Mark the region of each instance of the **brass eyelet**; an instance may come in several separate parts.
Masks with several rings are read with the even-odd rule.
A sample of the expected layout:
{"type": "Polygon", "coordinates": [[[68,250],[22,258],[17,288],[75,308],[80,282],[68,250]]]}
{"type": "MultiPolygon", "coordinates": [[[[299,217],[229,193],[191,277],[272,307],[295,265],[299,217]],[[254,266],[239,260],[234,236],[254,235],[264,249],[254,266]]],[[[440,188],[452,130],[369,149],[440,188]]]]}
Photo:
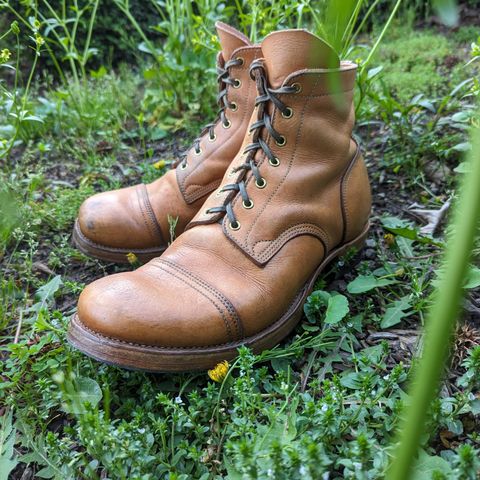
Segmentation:
{"type": "Polygon", "coordinates": [[[266,187],[267,183],[267,182],[263,177],[260,184],[258,180],[255,181],[255,186],[256,184],[257,188],[262,189],[266,187]]]}
{"type": "Polygon", "coordinates": [[[215,194],[215,197],[218,197],[225,192],[222,191],[222,188],[221,188],[217,190],[215,194]]]}
{"type": "Polygon", "coordinates": [[[286,112],[281,112],[281,114],[283,118],[288,119],[292,117],[293,115],[293,109],[289,107],[286,107],[286,112]]]}
{"type": "Polygon", "coordinates": [[[214,142],[217,138],[217,134],[216,136],[215,132],[213,136],[210,136],[209,134],[208,139],[210,142],[214,142]]]}
{"type": "Polygon", "coordinates": [[[280,135],[280,140],[275,140],[276,145],[280,146],[281,147],[285,146],[287,142],[286,138],[282,135],[281,137],[280,135]]]}
{"type": "Polygon", "coordinates": [[[233,170],[235,169],[231,169],[227,175],[230,179],[231,178],[237,173],[233,170]]]}
{"type": "Polygon", "coordinates": [[[244,64],[244,58],[242,57],[238,57],[235,59],[239,62],[238,66],[243,66],[244,64]]]}
{"type": "Polygon", "coordinates": [[[298,83],[293,83],[291,86],[295,88],[295,93],[299,94],[302,90],[302,86],[298,83]]]}
{"type": "Polygon", "coordinates": [[[238,106],[236,102],[231,102],[229,106],[229,107],[231,111],[236,112],[238,110],[238,106]]]}
{"type": "Polygon", "coordinates": [[[276,167],[280,165],[280,160],[276,157],[272,158],[274,159],[269,159],[269,164],[274,167],[276,167]]]}
{"type": "Polygon", "coordinates": [[[250,199],[248,204],[245,203],[245,201],[242,201],[242,204],[245,209],[249,209],[253,208],[254,204],[254,202],[250,199]]]}
{"type": "Polygon", "coordinates": [[[227,119],[226,118],[226,122],[224,123],[222,123],[223,128],[225,129],[229,129],[231,126],[231,121],[227,119]]]}
{"type": "Polygon", "coordinates": [[[194,153],[196,156],[200,156],[202,154],[202,150],[200,147],[198,151],[195,149],[194,148],[194,153]]]}
{"type": "Polygon", "coordinates": [[[235,223],[231,222],[229,224],[230,229],[235,231],[240,229],[241,223],[237,220],[235,223]]]}
{"type": "Polygon", "coordinates": [[[233,82],[233,88],[237,89],[241,87],[242,83],[240,79],[234,79],[233,82]]]}
{"type": "Polygon", "coordinates": [[[188,164],[186,163],[182,163],[181,165],[180,163],[180,168],[181,170],[185,170],[187,168],[188,164]]]}

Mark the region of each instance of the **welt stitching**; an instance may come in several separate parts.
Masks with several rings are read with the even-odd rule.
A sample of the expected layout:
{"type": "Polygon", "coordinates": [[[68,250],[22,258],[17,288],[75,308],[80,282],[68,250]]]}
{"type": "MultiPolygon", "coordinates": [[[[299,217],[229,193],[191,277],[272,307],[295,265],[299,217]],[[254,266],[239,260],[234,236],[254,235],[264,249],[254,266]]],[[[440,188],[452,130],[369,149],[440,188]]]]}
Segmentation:
{"type": "Polygon", "coordinates": [[[88,331],[92,334],[97,337],[106,339],[123,344],[130,345],[130,346],[147,348],[155,351],[156,350],[162,351],[163,350],[181,350],[206,349],[210,348],[215,347],[227,346],[236,342],[231,341],[220,344],[204,346],[178,347],[168,347],[156,346],[131,342],[104,335],[91,329],[82,322],[77,315],[77,321],[81,324],[84,329],[88,331]]]}
{"type": "Polygon", "coordinates": [[[229,300],[220,292],[201,278],[195,275],[191,272],[167,260],[160,258],[157,262],[162,262],[181,273],[189,277],[198,284],[214,295],[224,306],[232,317],[233,318],[238,337],[241,338],[243,335],[243,327],[240,319],[235,309],[229,300]]]}
{"type": "Polygon", "coordinates": [[[145,185],[143,188],[143,196],[144,204],[146,208],[146,210],[150,218],[151,222],[155,229],[161,243],[165,243],[162,232],[161,228],[155,215],[148,195],[148,191],[145,185]]]}
{"type": "Polygon", "coordinates": [[[198,289],[196,285],[193,285],[184,278],[168,270],[163,266],[157,263],[155,263],[152,265],[162,270],[176,278],[192,288],[203,296],[210,301],[212,305],[216,308],[224,322],[227,332],[228,337],[232,342],[234,339],[231,330],[230,324],[223,311],[214,300],[199,289],[198,289]]]}

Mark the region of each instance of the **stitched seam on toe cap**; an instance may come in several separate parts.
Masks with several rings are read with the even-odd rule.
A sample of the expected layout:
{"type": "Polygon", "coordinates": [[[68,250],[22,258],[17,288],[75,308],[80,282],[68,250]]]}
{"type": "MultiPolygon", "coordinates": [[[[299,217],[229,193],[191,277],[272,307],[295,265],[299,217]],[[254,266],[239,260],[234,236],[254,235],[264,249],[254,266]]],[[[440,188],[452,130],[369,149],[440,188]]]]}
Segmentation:
{"type": "Polygon", "coordinates": [[[243,326],[239,316],[231,302],[220,292],[211,285],[202,279],[186,269],[164,259],[160,258],[155,263],[163,263],[175,270],[179,273],[184,275],[215,296],[216,299],[220,301],[233,319],[238,339],[243,338],[243,326]]]}
{"type": "Polygon", "coordinates": [[[197,285],[195,285],[188,281],[189,279],[174,273],[166,269],[164,265],[154,264],[152,265],[162,270],[168,274],[176,278],[181,281],[200,294],[205,298],[210,301],[219,313],[225,325],[225,326],[229,340],[234,342],[235,338],[232,334],[230,323],[224,312],[220,306],[215,302],[215,300],[205,293],[200,290],[197,285]]]}

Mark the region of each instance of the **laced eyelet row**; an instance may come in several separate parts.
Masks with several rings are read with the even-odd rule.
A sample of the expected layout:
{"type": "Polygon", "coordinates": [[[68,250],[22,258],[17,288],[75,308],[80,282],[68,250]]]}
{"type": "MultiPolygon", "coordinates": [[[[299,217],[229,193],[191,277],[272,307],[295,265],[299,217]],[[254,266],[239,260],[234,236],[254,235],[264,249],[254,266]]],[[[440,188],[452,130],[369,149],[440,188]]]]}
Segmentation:
{"type": "MultiPolygon", "coordinates": [[[[248,196],[246,172],[251,171],[253,175],[255,188],[262,189],[267,188],[267,180],[260,174],[259,167],[255,160],[255,153],[259,150],[263,150],[270,166],[278,167],[281,163],[278,157],[274,155],[269,145],[261,136],[262,129],[266,129],[268,133],[278,147],[284,147],[287,143],[287,138],[275,130],[272,123],[272,119],[266,107],[267,102],[272,102],[276,110],[285,119],[291,119],[294,114],[293,108],[284,104],[277,95],[296,94],[302,92],[302,87],[299,83],[295,83],[275,89],[268,86],[265,70],[261,61],[255,60],[250,67],[250,76],[257,82],[258,95],[256,99],[255,110],[258,119],[253,122],[248,130],[248,134],[253,136],[250,144],[246,146],[242,154],[246,157],[241,159],[242,163],[227,173],[227,177],[234,177],[238,172],[243,172],[234,183],[224,185],[216,194],[235,192],[235,195],[225,197],[225,203],[221,206],[209,208],[205,214],[218,214],[228,216],[227,227],[234,231],[239,230],[241,225],[233,210],[233,200],[240,194],[242,207],[247,210],[254,208],[254,201],[248,196]]],[[[233,79],[232,88],[238,88],[242,84],[233,79]]],[[[236,105],[233,101],[229,108],[235,109],[236,105]]]]}
{"type": "MultiPolygon", "coordinates": [[[[230,128],[232,124],[230,120],[225,117],[225,109],[229,109],[233,112],[238,111],[238,106],[236,102],[229,102],[227,98],[227,86],[230,85],[236,89],[240,88],[242,84],[241,80],[236,78],[232,80],[229,76],[229,68],[236,66],[243,66],[245,62],[244,58],[240,57],[237,57],[226,62],[223,67],[217,67],[218,75],[218,79],[224,88],[220,90],[217,99],[221,107],[219,114],[221,121],[222,127],[226,129],[230,128]]],[[[205,126],[203,130],[202,135],[208,132],[208,141],[213,142],[218,138],[214,130],[214,129],[218,122],[216,121],[205,126]]],[[[194,141],[193,146],[193,152],[195,156],[200,156],[203,151],[200,145],[201,137],[194,141]]],[[[182,155],[183,159],[179,166],[181,170],[185,170],[188,166],[187,158],[188,154],[188,151],[182,155]]]]}

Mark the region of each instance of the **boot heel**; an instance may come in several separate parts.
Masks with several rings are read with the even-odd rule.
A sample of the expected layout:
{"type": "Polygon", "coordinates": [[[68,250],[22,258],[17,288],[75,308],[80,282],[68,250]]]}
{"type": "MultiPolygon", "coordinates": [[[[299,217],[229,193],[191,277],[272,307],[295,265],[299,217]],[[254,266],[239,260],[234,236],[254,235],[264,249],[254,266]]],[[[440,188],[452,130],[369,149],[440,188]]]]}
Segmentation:
{"type": "Polygon", "coordinates": [[[367,240],[370,227],[370,223],[368,221],[365,227],[361,234],[352,240],[342,246],[337,256],[339,257],[343,257],[349,253],[353,247],[357,252],[361,250],[365,247],[366,241],[367,240]]]}

